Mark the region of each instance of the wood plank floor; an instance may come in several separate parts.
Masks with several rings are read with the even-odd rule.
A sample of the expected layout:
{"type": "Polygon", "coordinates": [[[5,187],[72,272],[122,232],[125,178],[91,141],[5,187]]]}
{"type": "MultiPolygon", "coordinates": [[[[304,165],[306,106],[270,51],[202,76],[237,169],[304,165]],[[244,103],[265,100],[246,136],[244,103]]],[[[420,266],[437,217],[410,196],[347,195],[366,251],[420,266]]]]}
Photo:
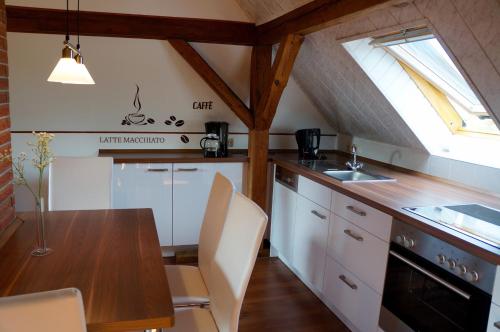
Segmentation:
{"type": "MultiPolygon", "coordinates": [[[[322,331],[329,332],[346,332],[350,330],[277,258],[258,258],[248,287],[240,316],[239,332],[273,331],[304,332],[322,331]]],[[[172,260],[166,260],[166,264],[173,264],[172,260]]]]}

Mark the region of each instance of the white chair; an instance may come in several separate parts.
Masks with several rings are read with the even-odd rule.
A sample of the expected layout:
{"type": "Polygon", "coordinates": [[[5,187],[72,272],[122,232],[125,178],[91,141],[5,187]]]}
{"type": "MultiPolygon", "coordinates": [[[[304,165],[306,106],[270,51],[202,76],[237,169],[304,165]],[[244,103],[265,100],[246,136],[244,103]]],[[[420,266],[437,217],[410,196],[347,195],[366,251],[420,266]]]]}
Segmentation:
{"type": "Polygon", "coordinates": [[[79,332],[87,332],[83,303],[80,291],[74,288],[65,289],[8,297],[0,297],[0,331],[31,332],[31,331],[44,332],[64,331],[79,332]]]}
{"type": "Polygon", "coordinates": [[[66,210],[88,210],[109,209],[112,205],[112,179],[113,159],[109,157],[56,157],[49,169],[49,205],[48,207],[50,211],[66,210]]]}
{"type": "Polygon", "coordinates": [[[166,265],[165,268],[173,300],[174,306],[202,305],[209,302],[209,297],[207,288],[211,281],[209,272],[210,265],[214,258],[215,254],[226,218],[229,205],[235,189],[231,181],[227,178],[217,172],[214,178],[211,189],[205,212],[204,220],[202,224],[199,237],[198,256],[198,267],[181,265],[166,265]]]}
{"type": "Polygon", "coordinates": [[[267,216],[257,205],[240,193],[236,193],[230,204],[229,211],[215,257],[210,268],[211,282],[208,286],[208,291],[210,295],[210,309],[193,308],[188,310],[176,311],[175,328],[167,330],[174,332],[192,332],[199,331],[210,332],[214,331],[227,332],[237,332],[240,312],[245,294],[267,223],[267,216]]]}

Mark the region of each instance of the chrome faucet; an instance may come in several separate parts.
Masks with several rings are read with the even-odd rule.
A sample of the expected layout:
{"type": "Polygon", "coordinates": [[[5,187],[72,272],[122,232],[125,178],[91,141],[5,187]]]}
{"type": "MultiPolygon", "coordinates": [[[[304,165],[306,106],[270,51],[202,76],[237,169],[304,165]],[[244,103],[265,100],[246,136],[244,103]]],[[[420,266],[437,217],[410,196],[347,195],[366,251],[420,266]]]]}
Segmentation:
{"type": "Polygon", "coordinates": [[[351,151],[353,159],[349,161],[346,162],[346,166],[347,166],[352,170],[356,171],[362,168],[363,167],[363,163],[357,161],[357,146],[353,144],[351,148],[351,151]]]}

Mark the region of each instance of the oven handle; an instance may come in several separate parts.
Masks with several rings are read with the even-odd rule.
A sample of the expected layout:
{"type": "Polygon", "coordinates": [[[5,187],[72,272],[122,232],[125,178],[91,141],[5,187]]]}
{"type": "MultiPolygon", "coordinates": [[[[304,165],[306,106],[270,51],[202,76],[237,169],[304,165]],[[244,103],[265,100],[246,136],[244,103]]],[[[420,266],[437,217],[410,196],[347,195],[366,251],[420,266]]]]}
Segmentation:
{"type": "Polygon", "coordinates": [[[445,287],[463,297],[468,300],[470,300],[471,295],[454,286],[441,278],[423,268],[409,260],[397,253],[391,250],[390,249],[389,254],[391,255],[412,267],[440,284],[445,287]]]}

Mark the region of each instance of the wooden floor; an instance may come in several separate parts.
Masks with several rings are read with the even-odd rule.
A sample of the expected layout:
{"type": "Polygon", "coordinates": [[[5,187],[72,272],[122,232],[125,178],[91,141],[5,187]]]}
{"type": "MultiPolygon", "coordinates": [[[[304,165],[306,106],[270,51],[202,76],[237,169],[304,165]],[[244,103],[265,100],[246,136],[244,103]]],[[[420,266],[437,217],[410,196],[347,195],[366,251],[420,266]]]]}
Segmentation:
{"type": "Polygon", "coordinates": [[[350,330],[291,272],[278,258],[258,258],[248,287],[240,317],[240,332],[261,331],[281,331],[296,332],[323,331],[342,332],[350,330]]]}
{"type": "MultiPolygon", "coordinates": [[[[350,330],[284,265],[278,258],[258,258],[248,287],[240,317],[239,332],[273,331],[302,332],[319,331],[344,332],[350,330]]],[[[173,262],[165,260],[167,264],[173,262]]]]}

